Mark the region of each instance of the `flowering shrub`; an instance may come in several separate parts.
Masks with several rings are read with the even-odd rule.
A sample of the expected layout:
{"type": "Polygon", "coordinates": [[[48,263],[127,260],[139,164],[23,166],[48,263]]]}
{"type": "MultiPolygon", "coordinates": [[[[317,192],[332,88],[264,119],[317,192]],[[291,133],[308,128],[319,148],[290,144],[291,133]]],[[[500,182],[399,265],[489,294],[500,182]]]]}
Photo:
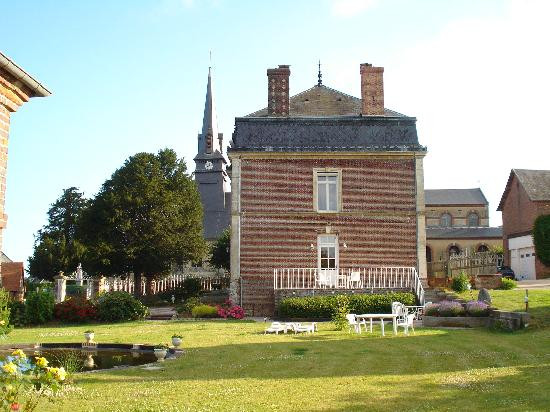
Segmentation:
{"type": "Polygon", "coordinates": [[[76,323],[83,322],[87,322],[97,318],[97,309],[93,303],[85,299],[75,297],[56,304],[54,308],[54,314],[55,318],[63,322],[72,322],[76,323]]]}
{"type": "Polygon", "coordinates": [[[427,316],[438,316],[439,314],[439,304],[430,304],[426,306],[424,313],[427,316]]]}
{"type": "Polygon", "coordinates": [[[230,299],[226,299],[224,305],[217,305],[217,315],[225,319],[229,317],[230,318],[239,319],[243,319],[245,315],[244,310],[239,306],[234,304],[230,299]]]}
{"type": "Polygon", "coordinates": [[[463,316],[465,312],[464,307],[459,302],[453,301],[444,301],[439,304],[439,309],[438,311],[440,316],[446,317],[450,317],[463,316]]]}
{"type": "Polygon", "coordinates": [[[11,356],[0,362],[0,376],[1,388],[0,401],[4,410],[21,410],[21,406],[25,412],[35,410],[41,398],[55,394],[61,387],[67,377],[67,373],[63,367],[58,368],[48,367],[48,360],[42,357],[38,357],[28,358],[22,350],[18,349],[13,352],[11,356]],[[26,396],[26,401],[22,404],[20,398],[24,393],[26,396]]]}
{"type": "Polygon", "coordinates": [[[479,301],[471,301],[466,303],[466,311],[469,316],[476,317],[481,317],[488,316],[489,312],[489,305],[483,302],[479,301]]]}

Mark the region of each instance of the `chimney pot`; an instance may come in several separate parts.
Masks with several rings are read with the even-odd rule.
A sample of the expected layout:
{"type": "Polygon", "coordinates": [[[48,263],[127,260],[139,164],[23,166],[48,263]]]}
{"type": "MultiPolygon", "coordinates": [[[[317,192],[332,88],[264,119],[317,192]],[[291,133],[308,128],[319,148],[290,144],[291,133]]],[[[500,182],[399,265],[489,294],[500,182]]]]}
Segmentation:
{"type": "Polygon", "coordinates": [[[372,64],[366,63],[360,64],[361,84],[362,112],[363,115],[377,115],[379,116],[384,115],[384,101],[383,78],[384,67],[373,67],[372,64]]]}
{"type": "Polygon", "coordinates": [[[268,82],[268,116],[288,116],[289,98],[289,89],[290,65],[279,65],[279,67],[270,69],[267,70],[268,82]]]}

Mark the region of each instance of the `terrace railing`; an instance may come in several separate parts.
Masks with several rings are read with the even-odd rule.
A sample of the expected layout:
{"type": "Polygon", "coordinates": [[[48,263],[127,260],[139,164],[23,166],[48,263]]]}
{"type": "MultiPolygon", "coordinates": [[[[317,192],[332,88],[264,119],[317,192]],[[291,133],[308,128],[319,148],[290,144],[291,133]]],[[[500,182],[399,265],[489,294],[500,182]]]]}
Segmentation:
{"type": "Polygon", "coordinates": [[[349,289],[408,289],[414,293],[420,303],[424,304],[424,289],[415,267],[381,266],[374,266],[370,267],[328,269],[308,268],[274,268],[274,290],[296,290],[349,289]]]}

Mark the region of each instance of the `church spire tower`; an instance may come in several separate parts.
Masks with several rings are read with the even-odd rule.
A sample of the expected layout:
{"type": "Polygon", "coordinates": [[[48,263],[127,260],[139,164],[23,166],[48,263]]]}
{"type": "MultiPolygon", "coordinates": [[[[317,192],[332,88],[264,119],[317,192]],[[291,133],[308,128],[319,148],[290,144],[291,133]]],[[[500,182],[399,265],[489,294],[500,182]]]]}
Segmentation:
{"type": "Polygon", "coordinates": [[[209,154],[215,152],[216,150],[223,154],[222,139],[218,132],[217,117],[214,99],[212,80],[212,70],[209,66],[208,75],[207,90],[206,94],[203,121],[202,132],[199,136],[199,153],[205,153],[209,154]]]}
{"type": "Polygon", "coordinates": [[[213,89],[212,70],[209,66],[202,129],[198,136],[198,146],[197,154],[194,159],[195,163],[195,180],[200,193],[204,216],[203,221],[204,235],[207,240],[216,239],[229,224],[230,208],[229,193],[229,179],[226,169],[228,164],[224,151],[223,134],[218,131],[217,117],[213,89]]]}

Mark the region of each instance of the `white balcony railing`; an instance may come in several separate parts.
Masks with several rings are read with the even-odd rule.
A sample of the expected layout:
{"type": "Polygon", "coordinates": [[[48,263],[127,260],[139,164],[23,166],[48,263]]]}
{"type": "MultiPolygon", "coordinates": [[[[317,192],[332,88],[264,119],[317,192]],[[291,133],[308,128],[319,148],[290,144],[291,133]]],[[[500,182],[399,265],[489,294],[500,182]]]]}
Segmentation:
{"type": "Polygon", "coordinates": [[[424,301],[424,290],[416,269],[412,267],[374,267],[328,269],[308,268],[274,268],[274,290],[290,289],[292,290],[345,289],[408,289],[414,292],[422,305],[424,301]]]}

